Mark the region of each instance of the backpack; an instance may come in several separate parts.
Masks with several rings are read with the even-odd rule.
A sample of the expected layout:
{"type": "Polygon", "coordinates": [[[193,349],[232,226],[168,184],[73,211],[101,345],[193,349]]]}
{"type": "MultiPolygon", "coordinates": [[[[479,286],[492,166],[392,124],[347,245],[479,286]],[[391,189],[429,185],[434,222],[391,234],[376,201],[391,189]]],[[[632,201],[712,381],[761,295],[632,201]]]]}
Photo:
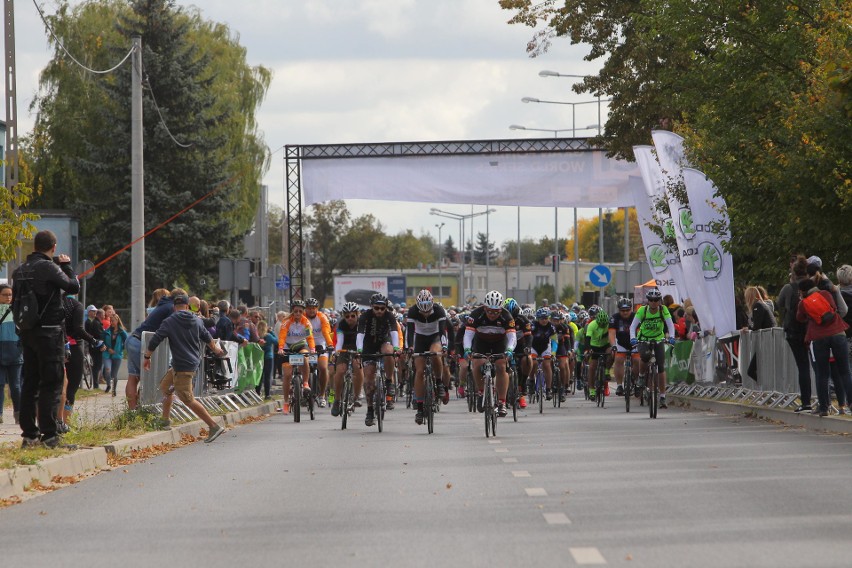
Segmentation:
{"type": "Polygon", "coordinates": [[[820,325],[827,325],[833,322],[836,315],[830,304],[820,292],[813,292],[802,300],[806,312],[811,319],[820,325]]]}
{"type": "Polygon", "coordinates": [[[15,282],[19,288],[13,300],[12,307],[12,314],[14,322],[18,331],[28,331],[37,328],[40,324],[42,316],[49,302],[45,302],[45,308],[39,313],[38,299],[34,291],[33,280],[34,273],[32,264],[26,263],[21,266],[18,274],[15,278],[15,282]]]}

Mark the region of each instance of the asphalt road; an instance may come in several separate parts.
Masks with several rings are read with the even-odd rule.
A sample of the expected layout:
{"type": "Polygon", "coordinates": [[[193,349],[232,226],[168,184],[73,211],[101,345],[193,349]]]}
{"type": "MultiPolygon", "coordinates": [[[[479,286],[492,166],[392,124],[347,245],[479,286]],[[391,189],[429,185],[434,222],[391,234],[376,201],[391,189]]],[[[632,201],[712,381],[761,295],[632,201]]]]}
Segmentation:
{"type": "Polygon", "coordinates": [[[486,440],[481,415],[469,415],[461,401],[454,400],[437,415],[434,436],[414,424],[413,413],[400,408],[389,413],[384,434],[363,425],[363,408],[343,433],[330,414],[297,424],[283,414],[229,431],[213,444],[197,443],[145,462],[123,467],[0,511],[0,548],[6,566],[134,567],[139,566],[428,566],[566,566],[603,564],[637,567],[752,567],[851,566],[852,558],[847,539],[852,532],[852,439],[671,408],[652,421],[638,408],[628,415],[619,400],[603,411],[576,397],[564,408],[499,421],[496,440],[486,440]]]}

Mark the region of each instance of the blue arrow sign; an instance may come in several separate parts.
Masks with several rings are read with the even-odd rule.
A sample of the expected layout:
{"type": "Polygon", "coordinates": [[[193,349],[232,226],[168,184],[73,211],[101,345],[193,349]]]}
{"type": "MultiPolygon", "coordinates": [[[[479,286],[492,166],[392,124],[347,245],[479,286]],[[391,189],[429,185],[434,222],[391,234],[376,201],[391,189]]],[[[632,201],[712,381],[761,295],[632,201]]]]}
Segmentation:
{"type": "Polygon", "coordinates": [[[288,290],[291,284],[289,275],[282,275],[279,279],[275,281],[275,286],[277,290],[288,290]]]}
{"type": "Polygon", "coordinates": [[[611,269],[604,265],[597,265],[590,270],[589,276],[589,280],[592,285],[601,288],[603,288],[610,284],[612,277],[611,269]]]}

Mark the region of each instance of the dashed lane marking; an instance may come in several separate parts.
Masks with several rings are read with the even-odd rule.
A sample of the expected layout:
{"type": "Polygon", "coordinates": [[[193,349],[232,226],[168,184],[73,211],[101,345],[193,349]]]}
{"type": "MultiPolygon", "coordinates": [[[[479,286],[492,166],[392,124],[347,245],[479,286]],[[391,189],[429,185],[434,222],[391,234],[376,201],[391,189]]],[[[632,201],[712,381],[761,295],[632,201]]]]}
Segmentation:
{"type": "Polygon", "coordinates": [[[550,525],[563,525],[570,524],[570,521],[564,513],[543,513],[544,518],[546,522],[550,525]]]}
{"type": "Polygon", "coordinates": [[[606,564],[606,561],[598,549],[594,547],[578,547],[574,548],[568,548],[575,561],[578,565],[601,565],[606,564]]]}
{"type": "Polygon", "coordinates": [[[520,478],[527,478],[531,477],[531,474],[527,471],[512,471],[512,473],[513,477],[520,478]]]}
{"type": "Polygon", "coordinates": [[[509,457],[505,458],[502,458],[503,463],[518,463],[518,459],[513,457],[509,457]]]}
{"type": "Polygon", "coordinates": [[[544,497],[548,495],[544,488],[525,488],[526,494],[531,497],[544,497]]]}
{"type": "Polygon", "coordinates": [[[495,452],[498,453],[508,453],[510,449],[506,448],[495,448],[495,452]]]}

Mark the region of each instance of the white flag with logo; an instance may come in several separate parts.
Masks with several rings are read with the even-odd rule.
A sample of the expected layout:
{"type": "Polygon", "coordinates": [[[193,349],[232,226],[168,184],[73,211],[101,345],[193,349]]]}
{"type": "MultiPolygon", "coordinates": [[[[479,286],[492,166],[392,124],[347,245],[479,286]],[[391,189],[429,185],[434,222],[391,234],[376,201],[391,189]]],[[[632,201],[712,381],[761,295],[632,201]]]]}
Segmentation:
{"type": "Polygon", "coordinates": [[[716,335],[721,336],[736,330],[733,263],[731,255],[722,247],[722,242],[730,239],[729,222],[724,199],[717,194],[717,189],[704,173],[692,168],[683,168],[683,178],[692,215],[692,220],[699,234],[697,248],[707,295],[711,303],[716,335]],[[725,231],[719,234],[712,231],[720,224],[725,227],[725,231]]]}
{"type": "MultiPolygon", "coordinates": [[[[660,290],[665,295],[669,295],[681,301],[688,296],[684,287],[680,259],[676,251],[672,251],[649,225],[659,227],[660,214],[655,215],[653,202],[661,196],[662,182],[662,173],[653,153],[653,146],[633,146],[634,153],[644,182],[644,194],[637,188],[633,188],[634,203],[637,211],[637,217],[648,264],[660,290]]],[[[671,228],[670,217],[667,222],[663,219],[664,227],[671,228]]]]}
{"type": "Polygon", "coordinates": [[[663,171],[668,202],[674,222],[675,232],[684,278],[690,299],[694,306],[703,330],[715,330],[714,304],[705,284],[698,248],[697,231],[687,198],[684,204],[678,200],[674,190],[678,188],[683,189],[683,176],[682,169],[685,164],[683,145],[683,138],[669,131],[655,130],[652,134],[658,160],[663,171]]]}

